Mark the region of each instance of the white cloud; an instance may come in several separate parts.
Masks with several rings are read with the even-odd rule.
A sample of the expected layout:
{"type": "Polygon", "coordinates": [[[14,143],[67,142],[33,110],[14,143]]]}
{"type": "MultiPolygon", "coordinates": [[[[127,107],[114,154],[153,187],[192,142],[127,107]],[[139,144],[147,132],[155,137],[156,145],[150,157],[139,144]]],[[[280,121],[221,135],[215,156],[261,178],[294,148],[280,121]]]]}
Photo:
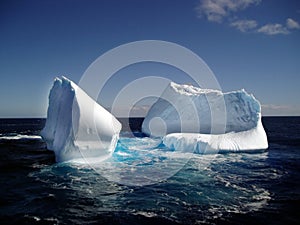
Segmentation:
{"type": "Polygon", "coordinates": [[[147,114],[150,108],[150,106],[148,105],[141,105],[137,106],[137,105],[133,107],[132,106],[130,113],[131,111],[131,115],[129,116],[134,117],[145,117],[147,114]]]}
{"type": "MultiPolygon", "coordinates": [[[[196,8],[197,13],[199,17],[205,17],[208,21],[222,23],[223,21],[227,22],[232,21],[235,17],[234,13],[245,9],[252,5],[256,5],[260,4],[262,0],[200,0],[196,8]]],[[[241,20],[235,20],[228,25],[237,29],[242,32],[248,32],[253,31],[258,33],[262,33],[266,35],[290,34],[292,30],[300,29],[300,24],[296,21],[288,17],[285,24],[275,23],[269,23],[258,28],[258,22],[255,20],[247,20],[249,19],[241,20]]]]}
{"type": "Polygon", "coordinates": [[[298,105],[283,105],[267,104],[263,104],[262,107],[262,112],[263,116],[299,116],[300,114],[300,106],[298,105]]]}
{"type": "Polygon", "coordinates": [[[289,34],[290,32],[286,27],[281,24],[267,24],[263,26],[258,29],[257,32],[262,33],[269,35],[285,34],[289,34]]]}
{"type": "Polygon", "coordinates": [[[289,17],[286,21],[286,25],[288,29],[300,29],[300,26],[298,22],[290,18],[289,17]]]}
{"type": "Polygon", "coordinates": [[[242,32],[248,32],[252,30],[257,27],[257,22],[254,20],[238,20],[233,22],[229,25],[236,28],[242,32]]]}
{"type": "Polygon", "coordinates": [[[267,104],[266,104],[263,104],[262,107],[263,109],[268,110],[266,109],[271,110],[286,110],[290,108],[290,106],[284,105],[267,104]]]}
{"type": "Polygon", "coordinates": [[[286,34],[292,33],[291,32],[291,30],[296,29],[300,29],[300,26],[298,22],[290,18],[289,17],[286,21],[286,25],[280,24],[267,24],[258,29],[257,32],[262,33],[269,35],[286,34]]]}
{"type": "Polygon", "coordinates": [[[199,17],[206,17],[208,21],[218,22],[222,22],[225,17],[230,15],[233,12],[239,11],[244,9],[248,7],[253,4],[258,4],[262,1],[260,0],[201,0],[196,8],[199,17]]]}
{"type": "Polygon", "coordinates": [[[117,117],[125,117],[123,118],[132,117],[145,117],[147,114],[150,108],[150,105],[137,105],[133,106],[127,105],[129,106],[118,106],[112,109],[111,107],[108,107],[107,110],[117,117]]]}

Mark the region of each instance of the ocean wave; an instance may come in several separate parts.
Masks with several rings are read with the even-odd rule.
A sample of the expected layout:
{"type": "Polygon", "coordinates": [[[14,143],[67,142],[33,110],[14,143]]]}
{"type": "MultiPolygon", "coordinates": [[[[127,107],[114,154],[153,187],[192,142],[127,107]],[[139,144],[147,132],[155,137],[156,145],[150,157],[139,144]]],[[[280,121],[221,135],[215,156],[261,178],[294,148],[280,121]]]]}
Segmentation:
{"type": "Polygon", "coordinates": [[[0,136],[0,140],[42,140],[42,137],[38,135],[32,135],[16,134],[8,134],[10,135],[0,136]]]}

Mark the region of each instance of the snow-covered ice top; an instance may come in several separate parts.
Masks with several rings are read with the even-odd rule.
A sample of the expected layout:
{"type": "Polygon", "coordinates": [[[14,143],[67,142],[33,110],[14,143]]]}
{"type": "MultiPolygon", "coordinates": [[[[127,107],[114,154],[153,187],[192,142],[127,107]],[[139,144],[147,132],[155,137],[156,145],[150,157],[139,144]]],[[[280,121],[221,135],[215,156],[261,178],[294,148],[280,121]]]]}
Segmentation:
{"type": "Polygon", "coordinates": [[[49,103],[46,123],[44,128],[41,132],[42,137],[46,142],[48,150],[54,150],[56,157],[56,161],[60,162],[64,161],[73,160],[80,162],[86,162],[91,163],[101,161],[111,156],[116,146],[121,128],[120,122],[111,114],[105,109],[97,103],[90,97],[79,87],[75,83],[64,77],[60,78],[56,78],[49,95],[49,103]]]}
{"type": "Polygon", "coordinates": [[[150,109],[142,125],[142,131],[151,136],[163,136],[166,134],[178,132],[199,133],[223,133],[245,131],[254,128],[260,122],[261,114],[261,108],[259,102],[255,99],[253,95],[249,94],[244,90],[223,93],[219,90],[203,89],[189,85],[181,85],[171,82],[157,101],[150,109]]]}

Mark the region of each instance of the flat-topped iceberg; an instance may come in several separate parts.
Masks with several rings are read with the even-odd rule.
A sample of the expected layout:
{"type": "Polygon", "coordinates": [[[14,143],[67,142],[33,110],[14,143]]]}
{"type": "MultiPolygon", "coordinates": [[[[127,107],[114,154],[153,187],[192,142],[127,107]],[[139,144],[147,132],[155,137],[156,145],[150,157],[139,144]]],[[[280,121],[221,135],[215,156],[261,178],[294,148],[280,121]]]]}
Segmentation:
{"type": "Polygon", "coordinates": [[[64,77],[60,78],[56,78],[49,95],[49,103],[46,123],[44,128],[41,132],[41,135],[45,141],[49,150],[55,151],[56,161],[59,162],[73,160],[79,162],[83,162],[92,163],[104,160],[111,156],[116,146],[121,128],[120,122],[111,114],[105,109],[97,103],[90,97],[79,87],[75,83],[64,77]]]}
{"type": "Polygon", "coordinates": [[[149,136],[158,136],[163,137],[163,143],[168,147],[177,150],[200,153],[204,153],[222,151],[242,151],[264,149],[268,148],[268,143],[266,134],[261,121],[261,107],[259,102],[250,94],[243,90],[224,93],[218,90],[203,89],[189,85],[181,85],[171,82],[158,100],[150,109],[142,125],[142,131],[149,136]]]}

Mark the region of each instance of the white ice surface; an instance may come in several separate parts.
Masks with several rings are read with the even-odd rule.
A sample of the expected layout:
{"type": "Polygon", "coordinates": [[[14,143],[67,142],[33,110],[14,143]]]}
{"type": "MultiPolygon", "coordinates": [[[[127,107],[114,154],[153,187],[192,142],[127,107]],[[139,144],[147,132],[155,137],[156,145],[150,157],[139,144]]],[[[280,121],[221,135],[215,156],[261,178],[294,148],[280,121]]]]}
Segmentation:
{"type": "Polygon", "coordinates": [[[73,82],[64,77],[60,78],[56,78],[50,93],[46,124],[44,128],[41,132],[41,135],[46,142],[48,149],[55,151],[56,161],[59,162],[72,160],[78,162],[95,163],[109,158],[112,154],[116,146],[121,128],[120,122],[111,114],[90,97],[79,87],[73,82]]]}
{"type": "Polygon", "coordinates": [[[181,85],[171,82],[158,100],[150,109],[142,125],[142,131],[151,136],[165,136],[161,131],[165,128],[165,134],[178,132],[199,133],[223,133],[243,131],[256,127],[260,119],[260,104],[254,97],[243,90],[225,93],[217,90],[203,89],[191,86],[192,85],[181,85]]]}
{"type": "Polygon", "coordinates": [[[266,134],[260,122],[258,126],[247,131],[233,132],[222,134],[211,134],[189,133],[174,133],[166,135],[163,139],[163,143],[169,148],[179,151],[196,153],[205,154],[209,154],[221,152],[237,152],[241,151],[243,152],[252,151],[263,150],[268,148],[268,143],[266,134]]]}
{"type": "Polygon", "coordinates": [[[163,142],[167,147],[183,151],[202,153],[221,151],[242,151],[264,149],[268,148],[268,143],[266,134],[261,121],[261,107],[259,102],[255,99],[253,95],[249,94],[244,90],[223,93],[217,90],[203,89],[187,85],[181,85],[171,82],[158,100],[150,109],[142,125],[142,131],[151,136],[155,136],[164,137],[163,142]]]}

